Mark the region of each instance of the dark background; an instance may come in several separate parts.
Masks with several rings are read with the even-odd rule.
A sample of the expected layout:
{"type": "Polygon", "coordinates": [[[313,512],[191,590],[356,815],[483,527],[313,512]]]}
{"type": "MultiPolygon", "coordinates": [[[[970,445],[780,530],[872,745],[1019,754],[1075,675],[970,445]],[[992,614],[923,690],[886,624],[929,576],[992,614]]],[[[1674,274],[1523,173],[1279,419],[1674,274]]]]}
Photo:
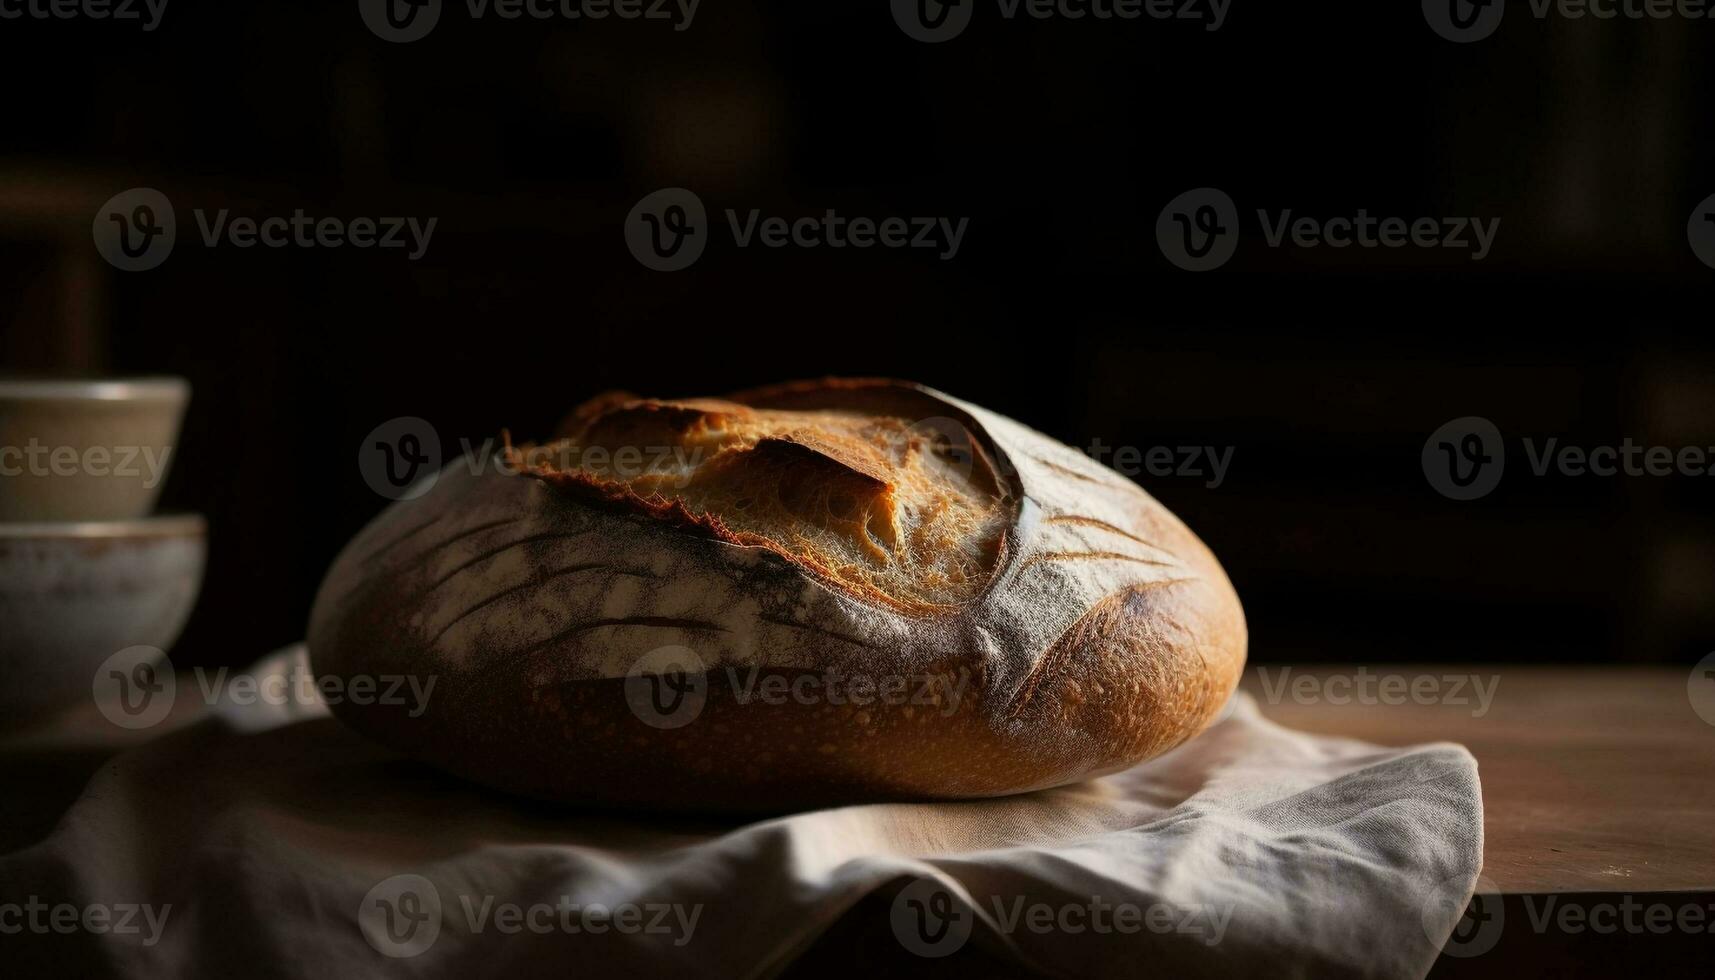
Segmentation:
{"type": "Polygon", "coordinates": [[[1494,38],[1457,46],[1431,33],[1417,4],[1236,2],[1218,33],[1192,23],[1000,20],[986,3],[962,37],[936,46],[907,39],[880,0],[826,4],[704,0],[687,32],[662,22],[472,21],[456,1],[424,41],[388,45],[364,28],[354,3],[172,1],[158,30],[83,21],[0,21],[0,363],[10,372],[184,375],[196,391],[163,506],[210,516],[212,553],[205,593],[175,660],[238,664],[301,636],[319,576],[343,542],[386,503],[362,482],[356,458],[365,433],[398,415],[429,419],[446,446],[510,430],[539,437],[580,400],[609,388],[677,397],[825,373],[911,377],[1008,414],[1076,446],[1233,446],[1231,473],[1215,490],[1204,476],[1139,478],[1221,555],[1246,602],[1255,661],[1685,661],[1715,649],[1715,532],[1707,478],[1535,477],[1518,440],[1715,446],[1715,353],[1706,301],[1715,275],[1687,247],[1686,219],[1715,186],[1709,22],[1538,21],[1517,1],[1494,38]],[[921,251],[734,248],[724,232],[690,270],[658,274],[635,262],[620,236],[633,203],[667,185],[694,189],[711,211],[970,217],[962,252],[949,263],[921,251]],[[1256,208],[1309,216],[1501,217],[1494,253],[1478,264],[1454,250],[1264,248],[1256,208]],[[429,252],[203,247],[192,209],[249,215],[438,217],[429,252]],[[1200,185],[1225,189],[1247,218],[1236,258],[1200,276],[1170,266],[1155,244],[1154,223],[1167,200],[1200,185]],[[102,201],[136,185],[162,189],[178,210],[178,245],[159,269],[121,274],[96,255],[89,228],[102,201]],[[1425,439],[1450,418],[1489,417],[1508,436],[1508,475],[1490,497],[1459,504],[1434,492],[1419,465],[1425,439]]]}

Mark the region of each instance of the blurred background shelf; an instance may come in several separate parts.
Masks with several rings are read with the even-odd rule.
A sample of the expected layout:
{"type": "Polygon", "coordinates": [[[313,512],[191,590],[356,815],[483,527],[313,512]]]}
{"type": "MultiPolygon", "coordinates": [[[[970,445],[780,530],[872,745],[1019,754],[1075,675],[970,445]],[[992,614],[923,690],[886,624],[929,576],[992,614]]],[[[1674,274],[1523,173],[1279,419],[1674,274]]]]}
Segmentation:
{"type": "Polygon", "coordinates": [[[1233,447],[1228,477],[1140,477],[1221,555],[1247,604],[1258,662],[1483,659],[1690,662],[1715,648],[1715,531],[1708,479],[1531,478],[1517,439],[1715,446],[1715,354],[1705,314],[1713,273],[1686,248],[1686,218],[1715,187],[1715,137],[1698,115],[1715,70],[1702,24],[1509,19],[1491,41],[1456,47],[1434,37],[1415,5],[1367,11],[1235,8],[1226,26],[979,21],[950,45],[910,42],[883,5],[703,4],[690,31],[645,23],[469,22],[457,4],[423,42],[389,46],[367,33],[353,9],[264,2],[175,7],[152,34],[76,22],[0,34],[0,81],[32,97],[11,100],[0,155],[0,370],[45,373],[178,373],[196,390],[164,505],[211,517],[210,582],[177,659],[237,664],[300,637],[317,581],[337,548],[384,503],[363,485],[354,458],[364,433],[396,415],[429,419],[444,441],[545,433],[574,404],[609,387],[680,396],[823,373],[911,376],[1012,415],[1073,445],[1233,447]],[[695,189],[719,224],[721,212],[969,217],[970,229],[955,261],[917,252],[739,249],[720,231],[696,267],[670,276],[643,269],[623,247],[621,222],[640,196],[666,185],[695,189]],[[1499,216],[1494,254],[1474,264],[1451,252],[1264,248],[1254,209],[1309,215],[1499,216]],[[437,218],[431,248],[415,263],[392,251],[204,247],[192,211],[437,218]],[[1182,274],[1156,250],[1153,222],[1168,199],[1198,185],[1226,189],[1247,217],[1237,257],[1216,273],[1182,274]],[[1460,505],[1434,494],[1418,465],[1429,432],[1466,414],[1490,417],[1509,438],[1509,475],[1489,498],[1460,505]],[[136,185],[162,189],[178,210],[178,246],[160,269],[124,275],[104,265],[89,242],[96,207],[136,185]]]}

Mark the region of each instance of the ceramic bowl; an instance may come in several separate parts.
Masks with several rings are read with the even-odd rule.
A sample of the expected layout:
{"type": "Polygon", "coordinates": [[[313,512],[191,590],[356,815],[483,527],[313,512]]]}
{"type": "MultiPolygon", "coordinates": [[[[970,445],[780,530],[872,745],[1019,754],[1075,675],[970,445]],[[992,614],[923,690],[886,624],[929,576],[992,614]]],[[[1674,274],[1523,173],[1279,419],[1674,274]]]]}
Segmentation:
{"type": "Polygon", "coordinates": [[[150,515],[172,461],[191,388],[183,379],[158,378],[120,381],[48,381],[0,380],[0,522],[125,521],[150,515]]]}
{"type": "Polygon", "coordinates": [[[119,651],[138,646],[169,649],[180,634],[200,590],[206,554],[206,524],[200,516],[186,515],[113,522],[0,524],[0,726],[21,723],[94,695],[96,668],[119,651]]]}

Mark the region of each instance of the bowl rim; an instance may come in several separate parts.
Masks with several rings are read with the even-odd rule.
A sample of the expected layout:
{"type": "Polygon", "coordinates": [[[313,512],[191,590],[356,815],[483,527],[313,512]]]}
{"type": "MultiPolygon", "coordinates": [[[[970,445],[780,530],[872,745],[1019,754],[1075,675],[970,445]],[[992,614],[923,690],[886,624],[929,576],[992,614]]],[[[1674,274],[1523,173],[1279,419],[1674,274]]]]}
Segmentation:
{"type": "Polygon", "coordinates": [[[207,521],[201,514],[186,514],[157,515],[127,520],[61,522],[0,522],[0,540],[55,539],[100,539],[166,537],[205,537],[207,532],[207,521]]]}
{"type": "Polygon", "coordinates": [[[188,398],[191,386],[185,378],[172,376],[145,376],[130,378],[94,379],[11,378],[0,377],[0,399],[42,401],[161,402],[182,402],[188,398]]]}

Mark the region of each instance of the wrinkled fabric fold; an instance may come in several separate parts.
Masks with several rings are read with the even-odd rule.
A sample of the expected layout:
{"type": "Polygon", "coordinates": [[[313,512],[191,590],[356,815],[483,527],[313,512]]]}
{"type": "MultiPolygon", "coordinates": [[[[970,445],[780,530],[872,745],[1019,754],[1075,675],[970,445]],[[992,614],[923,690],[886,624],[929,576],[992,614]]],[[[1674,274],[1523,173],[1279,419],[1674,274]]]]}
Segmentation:
{"type": "MultiPolygon", "coordinates": [[[[1057,790],[978,802],[855,806],[749,821],[579,811],[513,800],[452,779],[351,734],[317,707],[217,706],[205,719],[117,756],[100,770],[48,839],[0,859],[0,903],[171,907],[156,935],[30,932],[4,937],[8,958],[25,972],[136,977],[575,975],[769,976],[778,973],[870,892],[897,890],[890,931],[912,952],[969,941],[1049,976],[1225,975],[1422,977],[1473,890],[1482,859],[1481,795],[1474,759],[1456,744],[1385,748],[1278,728],[1241,694],[1214,727],[1181,749],[1123,773],[1057,790]],[[508,907],[524,912],[516,933],[501,925],[508,907]],[[616,916],[632,906],[640,915],[628,928],[616,916]],[[436,931],[420,951],[410,942],[436,931]]],[[[266,661],[256,671],[282,670],[301,647],[266,661]]]]}

